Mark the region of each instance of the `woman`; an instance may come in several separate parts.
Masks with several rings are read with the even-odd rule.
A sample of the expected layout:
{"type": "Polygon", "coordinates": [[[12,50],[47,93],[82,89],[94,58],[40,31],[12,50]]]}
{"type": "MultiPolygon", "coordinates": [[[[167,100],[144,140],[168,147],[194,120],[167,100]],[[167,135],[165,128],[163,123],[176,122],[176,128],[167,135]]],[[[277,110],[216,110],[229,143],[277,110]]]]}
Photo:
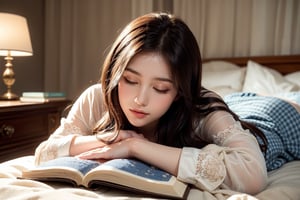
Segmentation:
{"type": "MultiPolygon", "coordinates": [[[[91,86],[77,99],[66,119],[62,119],[60,127],[44,142],[36,150],[36,164],[62,156],[76,156],[83,159],[108,159],[134,157],[160,168],[176,176],[180,180],[191,184],[200,189],[212,192],[217,189],[230,189],[253,194],[257,193],[265,187],[267,179],[267,172],[265,160],[263,155],[267,142],[266,138],[262,131],[250,123],[240,121],[237,115],[233,113],[219,96],[201,86],[201,58],[199,48],[193,34],[184,22],[170,15],[151,13],[134,20],[126,26],[114,43],[103,65],[101,83],[91,86]]],[[[300,120],[298,115],[298,125],[300,120]]]]}

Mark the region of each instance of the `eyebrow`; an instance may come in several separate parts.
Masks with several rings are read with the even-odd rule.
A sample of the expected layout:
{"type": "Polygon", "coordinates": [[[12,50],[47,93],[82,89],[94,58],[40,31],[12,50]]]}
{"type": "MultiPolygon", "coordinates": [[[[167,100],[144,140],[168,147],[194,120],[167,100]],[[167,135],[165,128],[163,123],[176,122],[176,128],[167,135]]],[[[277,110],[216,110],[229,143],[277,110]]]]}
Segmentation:
{"type": "MultiPolygon", "coordinates": [[[[155,80],[162,81],[164,81],[169,82],[173,84],[173,81],[170,79],[168,78],[159,77],[155,78],[155,80]]],[[[135,74],[139,76],[141,76],[141,74],[135,70],[132,69],[128,67],[124,70],[126,71],[130,71],[130,72],[135,74]]]]}

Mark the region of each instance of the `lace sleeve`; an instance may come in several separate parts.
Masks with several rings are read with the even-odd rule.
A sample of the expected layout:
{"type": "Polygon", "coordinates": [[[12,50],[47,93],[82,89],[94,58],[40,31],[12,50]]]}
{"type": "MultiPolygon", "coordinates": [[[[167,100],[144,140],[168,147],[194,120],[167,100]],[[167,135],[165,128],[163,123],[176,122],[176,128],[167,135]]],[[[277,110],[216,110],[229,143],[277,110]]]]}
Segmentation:
{"type": "Polygon", "coordinates": [[[217,129],[218,120],[213,122],[216,126],[210,127],[210,131],[214,129],[219,131],[209,136],[206,135],[206,138],[210,139],[211,143],[202,149],[190,148],[183,148],[179,164],[178,177],[182,181],[190,183],[201,189],[211,191],[218,189],[230,189],[253,194],[258,192],[265,187],[267,178],[267,173],[264,159],[256,139],[247,131],[242,129],[240,123],[233,120],[233,123],[225,123],[232,120],[223,115],[219,120],[222,122],[217,129]],[[228,127],[220,131],[219,127],[224,127],[224,123],[228,127]]]}
{"type": "Polygon", "coordinates": [[[69,151],[70,145],[73,139],[77,135],[90,135],[95,125],[102,115],[104,110],[104,107],[102,101],[101,87],[99,83],[90,87],[85,91],[81,95],[76,101],[73,105],[67,117],[61,119],[61,124],[49,138],[38,146],[35,153],[35,162],[37,165],[45,161],[59,157],[64,156],[69,156],[69,151]]]}

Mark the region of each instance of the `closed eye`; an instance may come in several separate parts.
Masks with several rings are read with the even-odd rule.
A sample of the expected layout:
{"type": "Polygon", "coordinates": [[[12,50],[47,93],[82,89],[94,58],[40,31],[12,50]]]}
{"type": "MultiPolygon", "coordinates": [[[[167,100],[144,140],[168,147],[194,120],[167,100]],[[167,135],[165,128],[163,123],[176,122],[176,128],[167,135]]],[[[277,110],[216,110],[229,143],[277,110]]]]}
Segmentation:
{"type": "Polygon", "coordinates": [[[127,77],[123,77],[126,83],[133,85],[137,84],[137,82],[129,79],[127,77]]]}
{"type": "Polygon", "coordinates": [[[159,93],[164,94],[165,94],[170,90],[168,89],[162,89],[164,90],[155,88],[153,89],[159,93]]]}

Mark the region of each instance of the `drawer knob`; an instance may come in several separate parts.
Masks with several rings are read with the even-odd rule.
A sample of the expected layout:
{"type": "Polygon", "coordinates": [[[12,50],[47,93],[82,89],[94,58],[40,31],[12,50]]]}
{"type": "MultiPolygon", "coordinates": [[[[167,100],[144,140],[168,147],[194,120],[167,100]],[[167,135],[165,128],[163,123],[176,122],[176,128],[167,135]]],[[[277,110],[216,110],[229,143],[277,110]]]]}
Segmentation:
{"type": "Polygon", "coordinates": [[[13,126],[3,124],[0,128],[0,135],[3,136],[8,137],[12,137],[13,133],[14,135],[15,130],[13,126]]]}

